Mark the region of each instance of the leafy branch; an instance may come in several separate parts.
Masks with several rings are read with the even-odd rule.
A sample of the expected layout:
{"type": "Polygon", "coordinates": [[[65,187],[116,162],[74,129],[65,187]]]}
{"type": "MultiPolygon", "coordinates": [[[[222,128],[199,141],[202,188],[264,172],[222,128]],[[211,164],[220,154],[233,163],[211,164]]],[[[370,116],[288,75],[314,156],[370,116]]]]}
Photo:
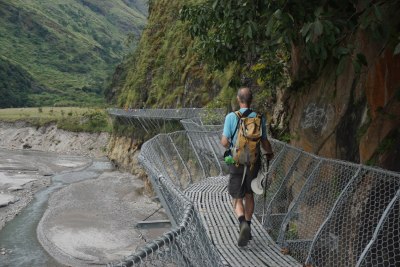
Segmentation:
{"type": "MultiPolygon", "coordinates": [[[[181,19],[189,23],[189,31],[191,35],[197,42],[197,47],[204,60],[217,69],[223,69],[229,64],[234,62],[242,66],[246,72],[265,82],[267,86],[275,86],[286,79],[293,50],[297,49],[299,53],[299,60],[305,77],[310,77],[320,73],[326,64],[331,61],[337,64],[336,75],[341,74],[350,55],[356,73],[360,73],[362,66],[368,66],[367,58],[358,51],[356,46],[350,44],[350,40],[359,29],[366,31],[376,40],[385,40],[392,43],[392,35],[399,36],[399,26],[386,24],[384,17],[389,13],[394,14],[400,10],[400,1],[391,0],[387,1],[383,0],[377,1],[368,0],[356,2],[351,0],[331,0],[319,1],[315,0],[307,1],[295,0],[291,1],[283,0],[254,1],[242,0],[233,1],[227,0],[205,0],[198,4],[185,5],[180,11],[181,19]]],[[[394,45],[394,54],[400,53],[400,44],[394,45]]]]}

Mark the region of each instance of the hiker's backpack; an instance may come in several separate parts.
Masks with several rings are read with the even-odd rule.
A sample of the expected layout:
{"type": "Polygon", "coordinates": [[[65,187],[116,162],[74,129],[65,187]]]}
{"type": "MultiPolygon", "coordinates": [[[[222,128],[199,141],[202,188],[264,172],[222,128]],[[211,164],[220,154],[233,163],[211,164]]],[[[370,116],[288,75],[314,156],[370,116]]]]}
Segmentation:
{"type": "Polygon", "coordinates": [[[253,118],[249,118],[248,115],[253,111],[247,110],[242,115],[239,111],[235,112],[235,113],[238,118],[237,128],[236,126],[235,133],[238,131],[236,142],[232,148],[232,155],[234,159],[237,167],[239,164],[246,165],[250,165],[252,169],[260,153],[260,148],[259,144],[261,139],[262,133],[262,129],[261,125],[262,121],[261,115],[257,113],[257,115],[253,118]]]}

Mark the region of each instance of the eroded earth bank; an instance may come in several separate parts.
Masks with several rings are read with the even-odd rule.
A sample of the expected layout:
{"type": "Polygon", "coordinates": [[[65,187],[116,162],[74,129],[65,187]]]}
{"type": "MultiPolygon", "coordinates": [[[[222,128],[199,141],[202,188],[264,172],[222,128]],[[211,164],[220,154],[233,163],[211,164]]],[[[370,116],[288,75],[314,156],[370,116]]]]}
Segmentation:
{"type": "Polygon", "coordinates": [[[23,123],[11,124],[1,123],[0,128],[0,266],[87,266],[95,264],[103,264],[117,260],[135,251],[136,247],[156,237],[167,229],[147,230],[137,230],[135,224],[151,215],[150,219],[166,219],[165,215],[157,202],[152,201],[143,172],[137,164],[137,149],[132,149],[133,143],[127,139],[112,138],[109,145],[110,136],[105,133],[100,134],[72,133],[57,129],[54,125],[38,128],[29,126],[23,123]],[[107,152],[115,163],[120,161],[122,166],[131,172],[117,171],[107,157],[107,152]]]}

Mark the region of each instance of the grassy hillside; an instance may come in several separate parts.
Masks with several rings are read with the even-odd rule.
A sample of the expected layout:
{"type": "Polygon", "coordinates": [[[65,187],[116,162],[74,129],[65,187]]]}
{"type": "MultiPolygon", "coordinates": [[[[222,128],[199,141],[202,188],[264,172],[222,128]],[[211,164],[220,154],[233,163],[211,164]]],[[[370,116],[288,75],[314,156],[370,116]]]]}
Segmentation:
{"type": "MultiPolygon", "coordinates": [[[[125,44],[128,34],[137,39],[146,21],[146,0],[117,0],[109,1],[87,0],[42,0],[38,1],[22,0],[0,0],[0,55],[8,61],[29,73],[37,83],[48,89],[39,94],[30,95],[31,103],[35,105],[65,105],[90,103],[94,104],[102,102],[102,91],[104,84],[124,55],[133,49],[125,44]]],[[[9,90],[16,90],[10,83],[9,90]]]]}
{"type": "Polygon", "coordinates": [[[1,94],[0,103],[0,107],[4,108],[7,107],[11,107],[28,105],[30,104],[29,95],[35,92],[40,92],[41,88],[37,87],[34,82],[32,77],[23,69],[19,66],[13,64],[4,58],[0,57],[0,96],[1,94]]]}
{"type": "Polygon", "coordinates": [[[12,122],[23,121],[38,127],[53,123],[60,129],[77,132],[111,132],[112,130],[111,122],[109,117],[104,109],[69,107],[40,107],[38,108],[16,108],[0,109],[0,121],[5,122],[12,122]]]}
{"type": "MultiPolygon", "coordinates": [[[[234,62],[226,65],[223,70],[219,70],[209,65],[199,52],[201,48],[198,39],[193,39],[189,33],[189,23],[182,21],[180,11],[184,5],[202,2],[205,0],[157,0],[150,3],[148,23],[144,30],[135,53],[125,58],[116,70],[111,86],[106,91],[107,99],[122,107],[201,107],[205,106],[220,107],[231,109],[236,91],[243,77],[240,73],[242,66],[234,62]]],[[[256,98],[254,104],[260,111],[264,109],[265,98],[271,93],[265,89],[260,97],[256,98]]]]}

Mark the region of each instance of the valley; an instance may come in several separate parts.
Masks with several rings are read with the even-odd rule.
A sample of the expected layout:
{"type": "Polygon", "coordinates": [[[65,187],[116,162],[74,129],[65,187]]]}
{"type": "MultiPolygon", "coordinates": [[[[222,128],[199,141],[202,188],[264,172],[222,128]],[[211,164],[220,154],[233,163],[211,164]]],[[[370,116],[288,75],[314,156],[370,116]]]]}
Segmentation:
{"type": "Polygon", "coordinates": [[[20,0],[16,1],[2,0],[0,4],[0,77],[0,92],[14,92],[7,98],[9,102],[0,102],[0,107],[37,106],[43,106],[100,105],[104,104],[103,93],[104,87],[115,68],[126,54],[131,52],[146,22],[147,10],[147,1],[103,1],[81,0],[34,1],[20,0]],[[11,78],[22,72],[27,77],[25,83],[19,79],[15,81],[11,78]],[[26,95],[25,101],[15,102],[11,97],[26,95]]]}

